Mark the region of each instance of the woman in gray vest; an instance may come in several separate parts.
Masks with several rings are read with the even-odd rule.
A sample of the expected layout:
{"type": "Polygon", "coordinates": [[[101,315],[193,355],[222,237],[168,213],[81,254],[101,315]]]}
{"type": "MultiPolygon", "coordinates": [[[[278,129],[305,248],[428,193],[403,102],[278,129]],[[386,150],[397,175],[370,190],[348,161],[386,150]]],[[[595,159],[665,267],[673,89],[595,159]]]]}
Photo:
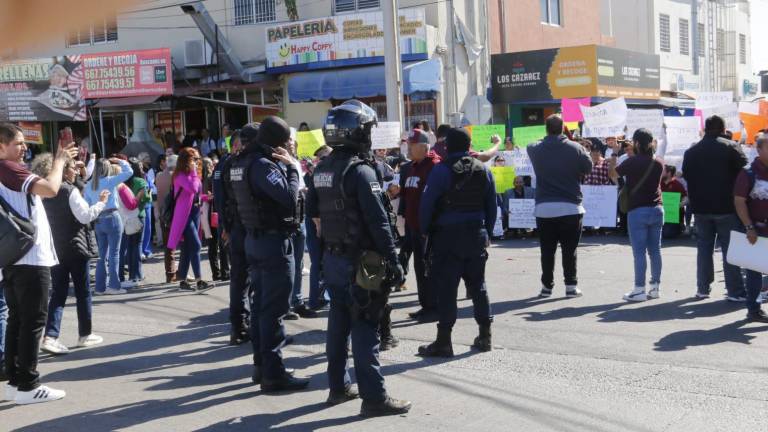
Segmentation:
{"type": "MultiPolygon", "coordinates": [[[[63,173],[63,181],[56,197],[42,200],[50,224],[59,263],[51,268],[52,286],[50,297],[45,335],[41,349],[53,354],[65,354],[69,352],[68,347],[59,341],[61,320],[68,293],[70,276],[73,281],[77,303],[78,327],[79,332],[78,347],[86,347],[96,345],[104,341],[101,337],[92,333],[92,308],[88,269],[90,259],[98,256],[95,241],[95,235],[90,225],[102,211],[109,196],[109,191],[101,191],[98,202],[91,206],[84,200],[78,188],[74,186],[77,175],[77,170],[74,159],[66,162],[63,173]]],[[[38,156],[33,162],[32,167],[34,172],[46,178],[51,169],[53,160],[50,153],[38,156]]]]}

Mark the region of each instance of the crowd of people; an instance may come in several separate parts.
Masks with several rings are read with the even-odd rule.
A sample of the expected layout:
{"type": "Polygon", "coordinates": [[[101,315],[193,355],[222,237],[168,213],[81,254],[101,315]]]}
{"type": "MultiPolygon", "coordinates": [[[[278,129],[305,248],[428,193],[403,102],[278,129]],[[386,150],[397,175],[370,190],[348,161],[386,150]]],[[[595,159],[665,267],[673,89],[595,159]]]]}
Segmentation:
{"type": "MultiPolygon", "coordinates": [[[[144,153],[130,158],[117,153],[108,158],[84,157],[72,143],[60,142],[55,154],[39,154],[27,167],[22,161],[27,149],[20,128],[0,123],[0,195],[4,209],[35,222],[34,243],[22,259],[2,269],[0,316],[6,399],[25,404],[61,399],[66,392],[40,384],[37,359],[39,349],[58,355],[70,350],[59,340],[63,312],[71,281],[75,292],[80,348],[98,345],[104,339],[93,332],[92,295],[124,295],[144,282],[142,262],[152,257],[152,244],[162,247],[166,284],[178,284],[178,290],[202,294],[215,286],[203,278],[201,250],[206,245],[213,280],[229,281],[231,345],[252,342],[255,383],[265,391],[302,390],[309,382],[284,366],[281,349],[292,340],[283,329],[283,320],[316,317],[319,310],[330,306],[327,341],[329,405],[363,398],[361,414],[371,416],[405,413],[411,403],[390,398],[379,368],[378,352],[398,345],[391,327],[389,292],[403,290],[411,259],[420,309],[409,316],[420,323],[438,322],[436,340],[417,349],[424,357],[453,357],[451,333],[456,321],[456,294],[463,279],[479,330],[473,349],[491,351],[492,306],[485,283],[485,264],[498,213],[506,216],[510,199],[533,199],[541,259],[541,298],[554,295],[555,252],[561,248],[566,298],[584,296],[578,282],[577,251],[584,228],[583,185],[616,185],[634,259],[634,281],[625,301],[644,301],[661,297],[662,239],[680,235],[693,218],[697,244],[697,298],[709,298],[714,277],[713,257],[716,239],[722,248],[727,301],[746,303],[748,320],[768,322],[762,307],[763,274],[734,266],[725,260],[732,230],[744,233],[751,244],[768,235],[768,135],[757,137],[757,159],[749,162],[739,146],[727,138],[722,118],[707,118],[703,138],[685,153],[681,171],[655,155],[657,138],[644,128],[627,137],[574,140],[557,114],[546,118],[546,137],[522,150],[494,135],[490,149],[476,153],[466,130],[441,124],[434,133],[426,122],[415,123],[397,150],[370,150],[370,130],[376,123],[375,111],[354,100],[331,110],[324,130],[326,142],[309,160],[300,160],[287,124],[274,116],[214,139],[204,130],[200,138],[180,141],[156,129],[154,133],[168,148],[154,163],[144,153]],[[525,151],[536,175],[516,177],[512,189],[499,194],[489,166],[507,166],[512,151],[525,151]],[[664,224],[663,191],[681,193],[680,224],[664,224]],[[347,364],[350,339],[359,391],[351,385],[347,364]],[[302,291],[302,276],[309,276],[308,298],[302,291]],[[95,263],[95,284],[91,290],[90,269],[95,263]],[[7,303],[7,325],[2,318],[7,303]],[[305,270],[305,249],[310,260],[305,270]]],[[[532,235],[530,231],[508,227],[503,216],[505,234],[532,235]]]]}

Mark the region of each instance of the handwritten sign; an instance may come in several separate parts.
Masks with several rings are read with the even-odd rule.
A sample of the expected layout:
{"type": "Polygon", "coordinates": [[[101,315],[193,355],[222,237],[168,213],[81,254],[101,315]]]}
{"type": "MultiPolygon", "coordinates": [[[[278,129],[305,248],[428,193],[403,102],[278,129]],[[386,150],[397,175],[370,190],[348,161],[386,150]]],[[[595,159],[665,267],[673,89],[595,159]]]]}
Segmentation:
{"type": "Polygon", "coordinates": [[[401,136],[401,127],[400,122],[380,122],[376,127],[372,128],[371,133],[372,149],[382,149],[397,148],[400,146],[401,136]]]}
{"type": "Polygon", "coordinates": [[[535,207],[535,199],[509,199],[509,228],[521,228],[534,229],[536,228],[535,207]]]}
{"type": "Polygon", "coordinates": [[[578,122],[584,120],[583,114],[580,109],[580,106],[585,106],[589,107],[591,103],[591,99],[587,97],[588,98],[581,98],[575,99],[563,98],[561,102],[562,117],[564,122],[578,122]]]}
{"type": "Polygon", "coordinates": [[[664,223],[675,224],[680,224],[680,211],[681,193],[677,192],[662,192],[662,199],[664,211],[664,223]]]}
{"type": "Polygon", "coordinates": [[[628,109],[624,98],[622,97],[591,107],[579,106],[584,116],[584,130],[581,136],[588,137],[603,137],[623,135],[627,120],[628,109]]]}
{"type": "Polygon", "coordinates": [[[724,92],[701,92],[696,95],[695,108],[699,110],[703,110],[720,106],[733,102],[733,91],[726,91],[724,92]]]}
{"type": "Polygon", "coordinates": [[[665,117],[664,122],[666,126],[666,139],[665,146],[659,150],[658,154],[669,162],[673,161],[681,163],[682,158],[686,150],[694,143],[700,140],[699,129],[700,131],[700,122],[698,117],[665,117]]]}
{"type": "Polygon", "coordinates": [[[514,187],[515,170],[514,167],[508,167],[504,166],[502,167],[492,167],[490,168],[493,175],[497,194],[501,194],[514,187]]]}
{"type": "Polygon", "coordinates": [[[663,138],[663,127],[664,121],[663,110],[659,109],[630,109],[627,114],[627,123],[626,135],[630,140],[636,130],[642,128],[648,129],[657,140],[663,138]]]}
{"type": "Polygon", "coordinates": [[[325,144],[323,133],[323,131],[318,129],[319,130],[305,131],[300,131],[296,133],[297,149],[297,155],[301,158],[307,157],[312,158],[317,150],[325,144]]]}
{"type": "Polygon", "coordinates": [[[539,126],[530,126],[513,128],[513,137],[515,145],[520,148],[527,147],[529,144],[538,142],[546,136],[546,130],[544,124],[539,126]]]}
{"type": "Polygon", "coordinates": [[[714,115],[720,116],[725,121],[726,129],[735,132],[739,132],[741,129],[741,122],[737,103],[733,102],[713,107],[701,109],[703,119],[706,119],[714,115]]]}
{"type": "Polygon", "coordinates": [[[584,216],[583,225],[590,227],[615,227],[617,215],[617,186],[582,186],[583,200],[583,205],[586,212],[584,216]]]}
{"type": "Polygon", "coordinates": [[[516,175],[521,176],[533,176],[535,175],[533,167],[530,159],[526,150],[524,149],[517,149],[511,153],[512,166],[514,166],[516,175]]]}
{"type": "Polygon", "coordinates": [[[487,150],[492,147],[491,138],[494,135],[498,135],[503,143],[506,132],[505,125],[473,125],[471,130],[472,148],[476,151],[482,151],[487,150]]]}

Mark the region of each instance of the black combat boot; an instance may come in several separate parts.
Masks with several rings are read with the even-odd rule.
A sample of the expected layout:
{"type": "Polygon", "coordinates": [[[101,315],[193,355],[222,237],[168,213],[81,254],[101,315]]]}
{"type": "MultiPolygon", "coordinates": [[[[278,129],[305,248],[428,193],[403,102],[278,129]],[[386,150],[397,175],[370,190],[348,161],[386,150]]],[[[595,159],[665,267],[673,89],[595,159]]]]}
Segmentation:
{"type": "Polygon", "coordinates": [[[292,391],[303,390],[308,386],[310,380],[306,378],[297,378],[291,372],[287,371],[280,377],[276,379],[270,379],[263,376],[261,380],[261,390],[265,392],[292,391]]]}
{"type": "Polygon", "coordinates": [[[477,349],[482,352],[491,351],[492,347],[491,333],[490,324],[485,325],[479,325],[479,336],[475,338],[472,347],[477,349]]]}
{"type": "Polygon", "coordinates": [[[411,402],[409,401],[394,399],[390,397],[386,397],[383,401],[377,402],[363,401],[361,407],[360,415],[363,417],[374,417],[405,414],[411,409],[411,402]]]}
{"type": "Polygon", "coordinates": [[[441,357],[450,358],[454,356],[451,339],[451,329],[438,328],[437,339],[436,341],[428,345],[419,346],[418,353],[419,355],[425,357],[441,357]]]}
{"type": "Polygon", "coordinates": [[[359,394],[355,386],[350,385],[342,391],[338,392],[330,392],[326,402],[328,405],[333,406],[341,404],[355,399],[359,397],[359,394]]]}
{"type": "Polygon", "coordinates": [[[391,316],[390,316],[392,309],[390,305],[385,305],[384,313],[380,321],[379,327],[380,341],[380,351],[386,351],[399,345],[399,341],[392,333],[392,327],[391,316]]]}

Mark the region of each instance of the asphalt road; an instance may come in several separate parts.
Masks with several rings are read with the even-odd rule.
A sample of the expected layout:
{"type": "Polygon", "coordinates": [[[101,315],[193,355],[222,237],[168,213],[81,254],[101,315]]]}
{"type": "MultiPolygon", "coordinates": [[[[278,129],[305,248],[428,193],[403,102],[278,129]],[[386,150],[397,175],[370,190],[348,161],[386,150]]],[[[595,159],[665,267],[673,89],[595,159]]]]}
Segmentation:
{"type": "MultiPolygon", "coordinates": [[[[552,299],[537,300],[539,285],[538,246],[534,239],[496,243],[491,251],[487,279],[496,318],[493,327],[494,351],[480,354],[468,349],[477,332],[470,300],[460,300],[460,319],[454,332],[455,358],[448,361],[426,360],[414,355],[419,345],[435,338],[435,324],[416,325],[405,318],[417,305],[414,280],[409,280],[410,290],[393,295],[395,334],[402,340],[399,347],[381,355],[390,395],[413,401],[413,410],[406,416],[365,420],[359,417],[359,401],[329,408],[324,405],[327,389],[324,348],[325,312],[321,318],[288,322],[287,327],[297,340],[285,352],[287,365],[312,378],[309,390],[292,394],[264,395],[250,382],[250,346],[228,347],[228,288],[221,284],[206,295],[187,294],[161,283],[162,261],[155,259],[145,267],[149,283],[123,296],[95,298],[94,330],[105,338],[105,344],[58,357],[42,356],[40,367],[44,382],[69,392],[63,401],[22,407],[0,402],[0,430],[39,431],[230,431],[470,431],[766,431],[768,408],[768,325],[746,323],[744,307],[723,301],[722,271],[718,273],[712,299],[695,302],[695,249],[690,241],[665,244],[661,299],[629,305],[620,296],[631,288],[633,278],[631,250],[623,237],[586,237],[579,250],[579,277],[585,297],[565,300],[561,274],[552,299]]],[[[64,315],[62,342],[74,346],[77,336],[74,302],[71,298],[64,315]]]]}

